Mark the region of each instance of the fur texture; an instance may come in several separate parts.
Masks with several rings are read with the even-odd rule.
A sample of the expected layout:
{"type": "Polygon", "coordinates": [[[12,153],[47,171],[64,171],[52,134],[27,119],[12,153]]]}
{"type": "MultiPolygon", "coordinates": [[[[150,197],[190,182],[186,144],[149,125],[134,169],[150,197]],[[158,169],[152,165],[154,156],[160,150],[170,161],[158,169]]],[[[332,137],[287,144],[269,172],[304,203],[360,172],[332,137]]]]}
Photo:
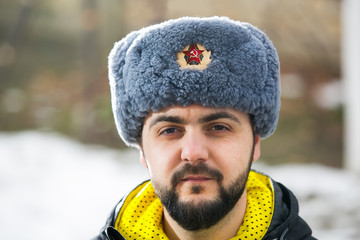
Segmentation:
{"type": "Polygon", "coordinates": [[[111,89],[112,105],[115,121],[120,135],[126,144],[136,146],[141,138],[141,133],[144,120],[151,111],[156,112],[170,106],[187,106],[193,104],[198,104],[209,107],[229,107],[251,114],[256,128],[256,133],[265,138],[274,132],[278,120],[280,105],[279,62],[276,50],[265,34],[250,24],[234,21],[224,17],[199,18],[185,17],[175,20],[171,20],[130,33],[120,41],[116,43],[109,56],[109,76],[111,89]],[[205,70],[187,69],[181,69],[178,63],[176,54],[181,51],[188,45],[193,43],[202,45],[211,52],[211,61],[205,70]]]}

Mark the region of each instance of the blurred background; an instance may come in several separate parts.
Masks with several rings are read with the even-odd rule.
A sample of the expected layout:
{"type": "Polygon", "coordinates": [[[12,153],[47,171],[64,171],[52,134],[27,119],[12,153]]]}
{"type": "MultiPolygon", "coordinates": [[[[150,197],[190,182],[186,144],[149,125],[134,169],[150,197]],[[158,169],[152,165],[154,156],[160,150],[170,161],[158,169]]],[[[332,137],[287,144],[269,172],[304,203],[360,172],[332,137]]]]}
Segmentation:
{"type": "Polygon", "coordinates": [[[124,147],[116,131],[111,111],[107,73],[107,56],[114,43],[131,31],[172,18],[184,16],[227,16],[236,20],[249,22],[266,32],[278,50],[281,62],[282,104],[279,124],[276,133],[268,140],[263,141],[262,158],[268,163],[297,162],[316,162],[336,167],[342,166],[343,110],[341,94],[340,69],[340,0],[295,1],[279,0],[267,1],[221,0],[188,0],[184,1],[166,0],[66,0],[59,1],[31,0],[0,0],[0,131],[20,131],[28,129],[60,132],[85,143],[103,144],[115,148],[124,147]]]}
{"type": "Polygon", "coordinates": [[[130,186],[147,177],[146,170],[130,162],[137,162],[138,154],[134,151],[128,151],[118,135],[112,116],[107,71],[107,57],[113,45],[131,31],[169,19],[185,16],[227,16],[233,19],[252,23],[266,33],[273,42],[278,51],[281,64],[282,103],[278,128],[271,137],[262,141],[262,154],[259,167],[284,183],[292,189],[300,200],[301,212],[313,228],[315,235],[321,239],[360,239],[360,211],[360,175],[344,169],[344,142],[346,125],[343,88],[342,41],[341,6],[346,0],[181,0],[0,0],[0,239],[48,239],[49,234],[54,239],[88,239],[96,234],[104,222],[109,211],[130,186]]]}

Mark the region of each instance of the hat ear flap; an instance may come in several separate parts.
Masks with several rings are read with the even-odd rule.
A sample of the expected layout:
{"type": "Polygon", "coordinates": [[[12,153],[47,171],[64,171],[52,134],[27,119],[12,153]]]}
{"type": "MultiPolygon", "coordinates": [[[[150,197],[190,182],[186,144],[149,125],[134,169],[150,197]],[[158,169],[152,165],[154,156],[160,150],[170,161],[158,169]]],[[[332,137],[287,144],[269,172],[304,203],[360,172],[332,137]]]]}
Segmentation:
{"type": "Polygon", "coordinates": [[[248,23],[242,23],[245,28],[249,31],[251,35],[255,36],[262,44],[266,50],[267,56],[267,60],[268,64],[267,65],[269,73],[267,77],[266,81],[270,81],[274,82],[279,83],[279,61],[276,49],[275,48],[270,39],[261,31],[250,24],[248,23]]]}
{"type": "Polygon", "coordinates": [[[262,44],[266,51],[267,69],[267,75],[265,81],[265,85],[272,88],[268,88],[269,93],[266,98],[261,99],[262,101],[261,106],[267,106],[265,112],[262,113],[262,115],[268,115],[264,118],[255,116],[255,125],[265,129],[264,130],[267,134],[261,137],[265,138],[270,135],[275,131],[278,119],[278,113],[280,110],[280,77],[279,64],[280,66],[278,55],[276,50],[270,39],[261,31],[248,23],[242,23],[243,26],[249,31],[251,35],[258,39],[262,44]],[[270,126],[264,127],[269,124],[263,119],[270,119],[274,123],[270,126]]]}
{"type": "Polygon", "coordinates": [[[109,81],[111,93],[112,107],[116,125],[119,133],[123,140],[125,134],[122,130],[120,118],[121,112],[121,107],[122,103],[121,100],[125,97],[123,97],[126,93],[124,73],[124,67],[126,63],[129,48],[130,48],[137,37],[138,37],[141,32],[137,31],[129,34],[123,39],[120,41],[115,43],[114,46],[109,55],[108,62],[108,67],[109,71],[108,73],[109,77],[109,81]]]}
{"type": "Polygon", "coordinates": [[[123,80],[123,68],[126,62],[126,57],[129,49],[134,41],[140,33],[137,31],[138,32],[133,32],[129,34],[123,39],[120,41],[115,43],[114,46],[109,55],[108,61],[109,77],[111,87],[115,86],[115,85],[120,83],[118,82],[123,80]]]}

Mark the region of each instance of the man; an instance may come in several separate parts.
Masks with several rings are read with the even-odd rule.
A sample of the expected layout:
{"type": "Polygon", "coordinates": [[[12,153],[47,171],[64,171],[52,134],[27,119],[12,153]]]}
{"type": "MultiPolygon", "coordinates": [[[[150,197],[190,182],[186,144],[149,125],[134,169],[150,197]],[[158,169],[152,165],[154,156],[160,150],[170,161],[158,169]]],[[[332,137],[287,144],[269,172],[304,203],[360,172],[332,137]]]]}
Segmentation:
{"type": "Polygon", "coordinates": [[[149,171],[151,179],[139,185],[118,203],[97,239],[208,239],[313,239],[309,226],[299,217],[297,200],[287,188],[263,174],[250,170],[252,163],[260,157],[260,141],[274,132],[277,123],[280,105],[279,64],[276,50],[264,33],[247,23],[236,22],[224,17],[202,18],[184,18],[172,20],[131,33],[115,45],[109,57],[109,74],[115,123],[124,142],[139,149],[141,154],[141,162],[149,171]]]}

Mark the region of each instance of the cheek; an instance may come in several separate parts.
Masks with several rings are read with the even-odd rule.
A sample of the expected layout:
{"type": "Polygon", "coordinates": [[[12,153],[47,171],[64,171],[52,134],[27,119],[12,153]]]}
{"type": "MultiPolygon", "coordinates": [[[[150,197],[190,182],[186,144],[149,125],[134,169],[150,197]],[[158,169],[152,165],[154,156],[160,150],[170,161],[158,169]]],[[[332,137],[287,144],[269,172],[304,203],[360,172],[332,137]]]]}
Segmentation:
{"type": "Polygon", "coordinates": [[[223,145],[218,145],[213,153],[213,159],[216,159],[216,164],[221,170],[224,175],[225,180],[229,175],[229,178],[233,178],[234,176],[238,176],[239,173],[247,170],[249,164],[252,150],[252,141],[249,145],[248,141],[244,142],[238,141],[233,141],[223,145]]]}
{"type": "Polygon", "coordinates": [[[169,148],[163,148],[159,146],[150,146],[145,149],[145,155],[150,175],[151,178],[157,181],[165,182],[169,182],[171,177],[174,170],[179,164],[179,154],[173,149],[169,148]]]}
{"type": "Polygon", "coordinates": [[[252,151],[252,146],[253,146],[252,142],[248,141],[239,141],[233,140],[235,141],[227,141],[227,142],[214,145],[213,152],[215,154],[220,157],[221,156],[229,161],[229,162],[234,161],[239,162],[237,163],[244,161],[248,161],[252,151]]]}

